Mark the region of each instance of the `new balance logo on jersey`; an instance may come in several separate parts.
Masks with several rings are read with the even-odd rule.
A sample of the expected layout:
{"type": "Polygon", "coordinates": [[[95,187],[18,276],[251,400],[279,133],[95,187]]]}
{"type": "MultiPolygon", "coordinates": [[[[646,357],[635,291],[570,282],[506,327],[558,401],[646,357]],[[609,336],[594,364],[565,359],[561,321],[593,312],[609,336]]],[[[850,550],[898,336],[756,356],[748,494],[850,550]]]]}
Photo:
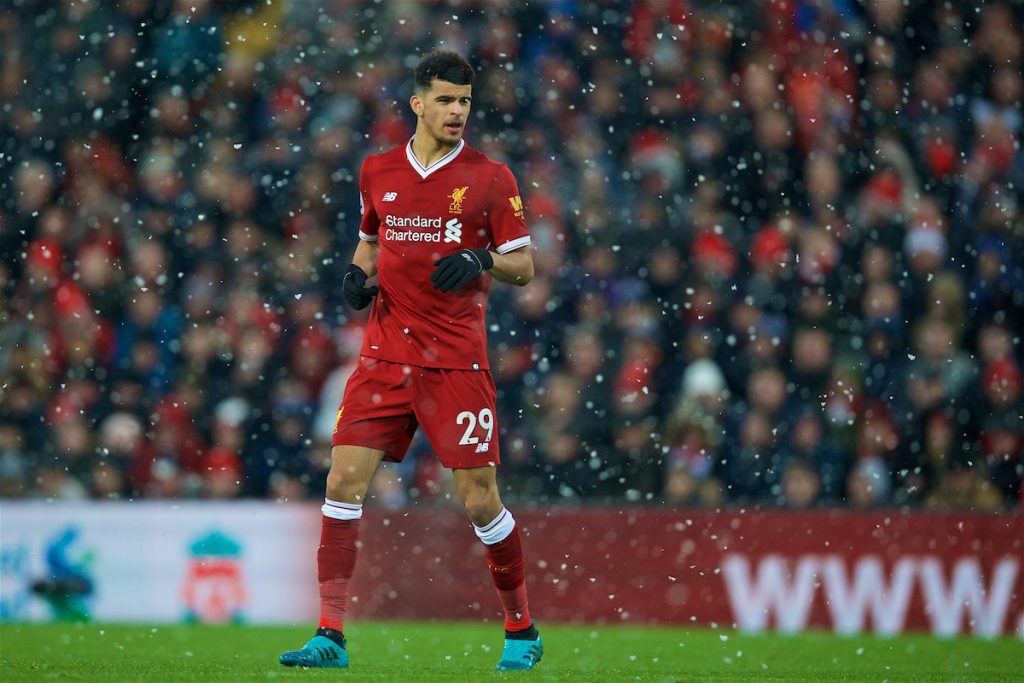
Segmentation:
{"type": "Polygon", "coordinates": [[[445,234],[444,243],[461,243],[462,225],[458,219],[452,217],[445,225],[445,234]]]}
{"type": "Polygon", "coordinates": [[[381,200],[384,202],[392,202],[396,200],[397,196],[397,192],[386,192],[381,200]]]}
{"type": "Polygon", "coordinates": [[[475,453],[483,453],[489,451],[489,442],[482,442],[478,443],[476,448],[475,453]]]}

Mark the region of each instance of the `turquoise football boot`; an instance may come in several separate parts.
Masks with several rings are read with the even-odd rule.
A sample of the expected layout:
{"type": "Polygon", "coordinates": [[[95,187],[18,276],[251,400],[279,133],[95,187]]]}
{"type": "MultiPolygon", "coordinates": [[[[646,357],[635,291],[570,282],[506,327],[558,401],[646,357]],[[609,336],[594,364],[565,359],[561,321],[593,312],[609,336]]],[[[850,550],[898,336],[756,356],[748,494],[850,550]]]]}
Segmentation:
{"type": "Polygon", "coordinates": [[[299,650],[289,651],[282,654],[279,661],[282,666],[289,667],[316,668],[348,668],[349,661],[344,638],[341,646],[330,638],[320,635],[316,635],[299,650]]]}
{"type": "Polygon", "coordinates": [[[502,656],[495,670],[512,671],[531,670],[540,661],[543,654],[543,647],[539,632],[536,638],[528,640],[505,638],[502,656]]]}

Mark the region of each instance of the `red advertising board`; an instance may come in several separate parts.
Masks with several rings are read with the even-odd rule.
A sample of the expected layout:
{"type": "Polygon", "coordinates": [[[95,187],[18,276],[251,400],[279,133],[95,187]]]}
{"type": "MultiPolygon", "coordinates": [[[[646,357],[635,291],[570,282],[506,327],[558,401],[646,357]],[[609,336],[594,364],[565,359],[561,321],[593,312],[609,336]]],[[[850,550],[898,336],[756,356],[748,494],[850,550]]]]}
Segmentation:
{"type": "MultiPolygon", "coordinates": [[[[582,508],[553,507],[546,510],[513,509],[524,534],[532,612],[542,621],[649,624],[720,624],[750,631],[822,628],[845,633],[924,631],[939,635],[970,634],[986,637],[1024,632],[1024,514],[995,515],[828,511],[727,511],[582,508]]],[[[362,550],[354,579],[353,615],[367,618],[500,619],[499,603],[489,582],[483,550],[462,511],[446,509],[407,509],[397,512],[369,509],[362,522],[362,550]]]]}

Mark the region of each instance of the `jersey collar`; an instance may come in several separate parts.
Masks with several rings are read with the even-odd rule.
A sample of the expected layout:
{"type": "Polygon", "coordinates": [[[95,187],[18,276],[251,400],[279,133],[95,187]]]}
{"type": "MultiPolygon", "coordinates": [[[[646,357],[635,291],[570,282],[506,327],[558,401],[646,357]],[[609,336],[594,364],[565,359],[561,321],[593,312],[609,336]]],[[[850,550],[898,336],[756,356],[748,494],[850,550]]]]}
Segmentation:
{"type": "Polygon", "coordinates": [[[413,136],[407,144],[406,151],[406,155],[409,162],[415,171],[419,174],[421,178],[425,178],[432,173],[454,160],[459,154],[465,146],[465,140],[461,139],[455,148],[443,157],[436,161],[428,167],[424,167],[418,160],[413,152],[412,147],[413,136]]]}

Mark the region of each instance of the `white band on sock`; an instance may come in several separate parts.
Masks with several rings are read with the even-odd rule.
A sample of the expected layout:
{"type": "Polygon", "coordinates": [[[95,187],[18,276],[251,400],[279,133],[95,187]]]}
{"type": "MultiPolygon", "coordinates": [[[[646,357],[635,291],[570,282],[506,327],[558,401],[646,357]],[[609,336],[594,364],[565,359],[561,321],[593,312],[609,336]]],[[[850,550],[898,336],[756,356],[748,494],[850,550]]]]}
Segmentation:
{"type": "Polygon", "coordinates": [[[476,534],[485,545],[493,545],[507,538],[512,532],[515,525],[515,521],[512,515],[504,506],[501,511],[495,519],[483,527],[473,527],[476,534]]]}
{"type": "Polygon", "coordinates": [[[325,502],[322,508],[323,515],[330,518],[340,520],[356,520],[362,518],[362,504],[351,504],[334,501],[330,499],[325,498],[325,502]]]}

